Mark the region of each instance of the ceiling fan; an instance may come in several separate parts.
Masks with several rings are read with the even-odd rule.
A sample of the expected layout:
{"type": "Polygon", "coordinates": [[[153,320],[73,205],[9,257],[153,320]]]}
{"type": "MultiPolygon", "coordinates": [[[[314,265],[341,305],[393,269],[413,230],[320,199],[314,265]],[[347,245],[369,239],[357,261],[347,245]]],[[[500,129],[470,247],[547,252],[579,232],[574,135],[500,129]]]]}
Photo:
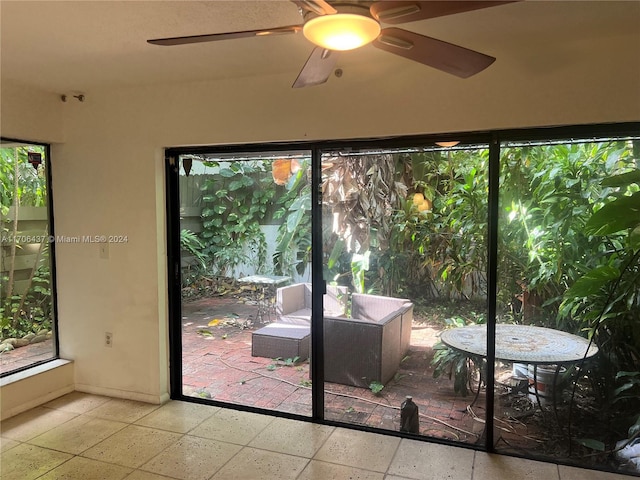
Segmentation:
{"type": "Polygon", "coordinates": [[[303,25],[292,25],[266,29],[154,39],[148,40],[149,44],[171,46],[257,36],[263,36],[302,32],[307,39],[316,45],[293,85],[297,88],[325,83],[335,67],[339,51],[355,49],[370,43],[380,49],[429,66],[461,78],[467,78],[482,71],[494,62],[495,58],[469,49],[406,30],[393,27],[382,28],[380,23],[393,25],[444,16],[511,3],[519,0],[503,1],[450,1],[429,0],[425,1],[385,0],[373,1],[351,0],[289,0],[298,6],[304,21],[303,25]]]}

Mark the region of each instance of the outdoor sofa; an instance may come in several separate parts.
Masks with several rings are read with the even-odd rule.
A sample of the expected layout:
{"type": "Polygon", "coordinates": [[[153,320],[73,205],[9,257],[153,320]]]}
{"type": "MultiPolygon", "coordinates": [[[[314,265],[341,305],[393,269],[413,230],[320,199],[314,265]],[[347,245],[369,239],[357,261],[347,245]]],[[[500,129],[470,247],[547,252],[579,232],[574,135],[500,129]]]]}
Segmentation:
{"type": "MultiPolygon", "coordinates": [[[[252,333],[252,356],[272,358],[297,358],[301,361],[308,359],[310,352],[311,298],[311,283],[299,283],[293,285],[277,288],[276,293],[276,321],[252,333]]],[[[348,291],[347,287],[327,286],[327,292],[323,297],[324,313],[336,316],[346,316],[348,301],[348,291]]]]}
{"type": "Polygon", "coordinates": [[[403,357],[409,349],[413,315],[413,305],[408,299],[353,293],[351,300],[351,318],[324,316],[325,381],[368,388],[373,381],[384,385],[393,378],[399,367],[403,357]]]}
{"type": "MultiPolygon", "coordinates": [[[[278,288],[276,294],[276,314],[278,323],[288,323],[310,325],[311,317],[312,292],[310,283],[300,283],[292,285],[278,288]]],[[[327,291],[323,296],[323,301],[324,315],[336,316],[338,317],[346,315],[348,304],[348,288],[343,286],[337,286],[327,285],[327,291]]]]}
{"type": "MultiPolygon", "coordinates": [[[[413,304],[406,299],[355,293],[351,296],[350,313],[348,317],[348,292],[346,287],[328,286],[324,299],[325,381],[368,388],[372,382],[387,383],[395,375],[403,357],[409,348],[413,315],[413,304]]],[[[253,333],[252,344],[252,355],[274,358],[291,358],[297,355],[301,361],[308,357],[310,348],[311,302],[311,284],[301,283],[277,289],[277,321],[253,333]]]]}

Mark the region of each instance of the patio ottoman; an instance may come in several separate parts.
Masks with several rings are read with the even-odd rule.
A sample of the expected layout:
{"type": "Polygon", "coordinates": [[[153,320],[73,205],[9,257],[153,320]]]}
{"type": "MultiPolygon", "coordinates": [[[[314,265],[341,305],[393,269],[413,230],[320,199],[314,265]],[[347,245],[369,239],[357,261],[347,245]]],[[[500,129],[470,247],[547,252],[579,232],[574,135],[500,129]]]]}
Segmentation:
{"type": "Polygon", "coordinates": [[[252,333],[252,356],[272,358],[281,358],[285,359],[299,357],[300,361],[306,360],[309,356],[310,344],[310,327],[307,325],[287,324],[281,323],[272,323],[252,333]]]}

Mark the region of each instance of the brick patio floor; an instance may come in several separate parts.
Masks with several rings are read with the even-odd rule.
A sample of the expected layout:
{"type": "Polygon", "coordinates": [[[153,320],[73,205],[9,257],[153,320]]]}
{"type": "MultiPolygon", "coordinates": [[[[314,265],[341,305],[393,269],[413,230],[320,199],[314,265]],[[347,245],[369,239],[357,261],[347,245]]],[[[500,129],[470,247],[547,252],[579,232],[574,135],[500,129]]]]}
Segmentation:
{"type": "MultiPolygon", "coordinates": [[[[236,298],[213,297],[183,303],[183,391],[187,395],[311,416],[311,390],[308,361],[294,365],[287,365],[285,361],[251,356],[251,332],[257,329],[249,324],[255,316],[256,307],[236,298]]],[[[452,381],[445,377],[433,379],[432,347],[437,341],[437,330],[427,324],[416,321],[413,326],[410,352],[395,376],[377,396],[368,389],[329,383],[325,383],[325,419],[398,431],[400,423],[400,405],[407,395],[411,395],[420,409],[420,434],[470,443],[478,441],[484,427],[484,393],[472,408],[477,418],[466,409],[473,398],[454,395],[452,381]]]]}
{"type": "Polygon", "coordinates": [[[49,359],[53,357],[53,339],[47,339],[45,341],[18,348],[7,352],[0,353],[0,374],[23,367],[31,365],[37,362],[49,359]]]}

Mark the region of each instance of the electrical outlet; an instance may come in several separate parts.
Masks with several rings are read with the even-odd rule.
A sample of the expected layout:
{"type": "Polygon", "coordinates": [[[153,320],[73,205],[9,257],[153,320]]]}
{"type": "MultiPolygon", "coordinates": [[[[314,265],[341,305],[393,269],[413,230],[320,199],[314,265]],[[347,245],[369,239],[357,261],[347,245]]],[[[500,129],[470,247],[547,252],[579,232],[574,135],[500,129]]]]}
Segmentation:
{"type": "Polygon", "coordinates": [[[105,332],[105,346],[108,347],[112,347],[113,343],[113,337],[112,333],[108,332],[105,332]]]}

